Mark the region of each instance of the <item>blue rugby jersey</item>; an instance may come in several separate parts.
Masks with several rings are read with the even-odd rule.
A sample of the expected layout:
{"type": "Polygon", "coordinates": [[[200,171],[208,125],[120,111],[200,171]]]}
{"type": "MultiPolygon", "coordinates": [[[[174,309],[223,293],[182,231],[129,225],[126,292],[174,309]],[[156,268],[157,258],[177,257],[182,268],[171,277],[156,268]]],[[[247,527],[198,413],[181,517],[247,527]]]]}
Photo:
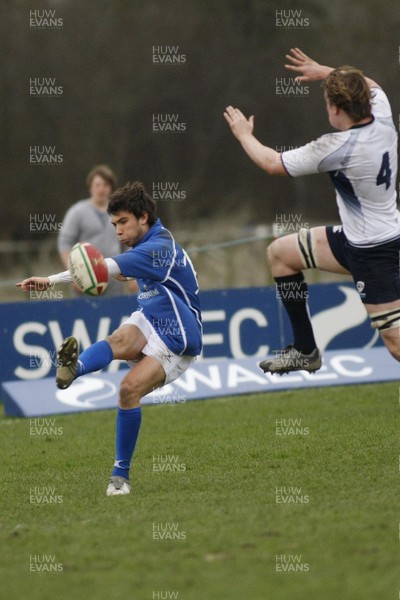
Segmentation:
{"type": "Polygon", "coordinates": [[[136,278],[139,287],[138,302],[144,315],[170,350],[177,354],[195,356],[201,353],[202,345],[202,328],[197,277],[189,257],[158,218],[137,245],[124,253],[113,257],[120,269],[122,275],[136,278]]]}

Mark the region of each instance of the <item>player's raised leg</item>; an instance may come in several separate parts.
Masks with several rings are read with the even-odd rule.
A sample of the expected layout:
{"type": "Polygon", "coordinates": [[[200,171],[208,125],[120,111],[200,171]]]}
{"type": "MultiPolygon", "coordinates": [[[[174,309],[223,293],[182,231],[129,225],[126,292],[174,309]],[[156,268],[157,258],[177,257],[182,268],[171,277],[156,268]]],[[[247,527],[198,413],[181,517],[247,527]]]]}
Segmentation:
{"type": "Polygon", "coordinates": [[[159,362],[149,356],[145,356],[130,371],[121,382],[120,390],[119,405],[117,412],[116,437],[116,453],[113,472],[106,492],[107,496],[130,494],[131,488],[129,481],[129,473],[132,459],[141,426],[141,408],[140,404],[141,398],[163,384],[166,376],[164,369],[159,362]]]}
{"type": "Polygon", "coordinates": [[[269,264],[276,283],[277,293],[285,308],[292,326],[294,340],[292,344],[277,354],[276,358],[263,360],[259,367],[265,372],[278,373],[283,374],[291,371],[302,370],[314,372],[320,368],[322,364],[320,352],[316,345],[307,302],[308,296],[308,286],[304,279],[303,270],[314,268],[337,273],[349,273],[335,258],[329,244],[325,227],[317,227],[309,230],[304,228],[300,232],[276,239],[267,249],[267,255],[269,264]]]}
{"type": "Polygon", "coordinates": [[[95,343],[78,356],[79,345],[75,337],[67,337],[61,345],[58,351],[57,360],[56,383],[60,389],[67,389],[75,379],[83,375],[103,369],[115,359],[134,360],[140,353],[146,343],[146,339],[140,329],[134,325],[123,325],[105,339],[95,343]]]}

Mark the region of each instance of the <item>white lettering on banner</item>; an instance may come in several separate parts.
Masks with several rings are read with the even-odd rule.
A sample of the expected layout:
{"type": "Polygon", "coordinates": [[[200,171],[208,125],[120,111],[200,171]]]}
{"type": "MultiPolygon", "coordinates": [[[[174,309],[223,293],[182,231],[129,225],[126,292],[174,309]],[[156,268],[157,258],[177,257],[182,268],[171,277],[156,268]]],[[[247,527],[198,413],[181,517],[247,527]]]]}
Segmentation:
{"type": "MultiPolygon", "coordinates": [[[[264,393],[282,390],[303,389],[304,394],[311,388],[327,386],[382,381],[390,381],[397,377],[392,367],[392,359],[383,347],[367,351],[363,350],[353,354],[327,351],[324,357],[324,372],[319,379],[311,379],[307,373],[301,371],[280,377],[278,375],[262,374],[254,359],[229,359],[221,361],[206,360],[195,364],[172,384],[143,397],[143,404],[149,405],[164,404],[179,405],[195,399],[210,398],[248,393],[264,393]]],[[[81,410],[87,411],[116,407],[119,386],[124,374],[87,375],[79,379],[67,390],[56,390],[53,378],[48,378],[36,381],[12,381],[3,383],[5,408],[6,415],[42,416],[81,410]]],[[[291,430],[297,429],[297,419],[290,419],[290,423],[278,423],[284,426],[277,431],[277,435],[292,435],[291,430]]],[[[301,435],[308,435],[308,428],[299,428],[303,430],[301,435]]]]}
{"type": "MultiPolygon", "coordinates": [[[[81,350],[84,350],[90,347],[92,343],[89,336],[85,323],[83,319],[78,319],[74,321],[72,332],[70,335],[74,337],[78,340],[81,350]]],[[[99,341],[98,339],[95,341],[99,341]]],[[[100,322],[101,324],[101,319],[100,322]]]]}
{"type": "Polygon", "coordinates": [[[107,317],[104,317],[100,319],[99,324],[97,336],[97,340],[101,340],[106,338],[109,335],[110,331],[111,318],[107,317]]]}
{"type": "Polygon", "coordinates": [[[283,378],[277,374],[266,373],[262,376],[258,366],[254,365],[254,370],[229,360],[228,363],[212,364],[208,365],[208,375],[196,371],[194,366],[186,372],[173,384],[189,393],[197,393],[199,389],[198,384],[202,384],[212,390],[237,389],[245,383],[254,383],[259,386],[260,390],[277,386],[277,388],[295,386],[299,383],[312,381],[316,382],[327,380],[336,381],[342,378],[363,378],[373,374],[373,368],[366,365],[366,359],[356,355],[338,355],[333,357],[322,366],[323,373],[317,373],[311,376],[305,371],[287,374],[283,378]],[[351,369],[351,363],[363,364],[364,368],[351,369]],[[350,363],[347,368],[343,367],[343,362],[350,363]],[[224,368],[227,364],[226,372],[224,368]]]}
{"type": "Polygon", "coordinates": [[[340,356],[333,357],[330,361],[332,367],[336,370],[339,375],[347,377],[365,377],[373,373],[372,367],[366,367],[362,369],[353,371],[348,368],[344,367],[343,363],[344,361],[351,362],[359,364],[363,364],[365,363],[364,359],[356,355],[338,355],[340,356]]]}
{"type": "Polygon", "coordinates": [[[269,345],[260,345],[254,354],[246,354],[243,350],[241,344],[241,326],[243,321],[250,320],[254,321],[259,327],[268,327],[268,322],[263,313],[256,309],[252,308],[243,308],[245,309],[238,310],[232,317],[229,324],[230,347],[232,355],[235,358],[263,357],[269,353],[269,345]]]}
{"type": "Polygon", "coordinates": [[[227,382],[227,386],[231,388],[236,388],[240,384],[246,382],[253,382],[265,385],[266,382],[264,377],[255,373],[252,371],[241,366],[237,364],[229,364],[228,369],[227,382]]]}
{"type": "MultiPolygon", "coordinates": [[[[254,308],[244,308],[235,312],[230,319],[229,324],[229,344],[231,353],[233,357],[238,359],[245,358],[256,357],[256,358],[265,356],[269,351],[269,345],[260,345],[254,354],[246,354],[243,350],[241,342],[241,327],[244,321],[249,320],[255,322],[261,328],[268,327],[268,322],[265,316],[261,311],[254,308]]],[[[203,323],[212,322],[227,322],[226,310],[211,310],[209,311],[203,311],[203,323]]],[[[224,335],[220,333],[203,334],[203,346],[221,345],[224,344],[224,335]]],[[[215,359],[225,358],[225,356],[212,357],[215,359]]]]}
{"type": "MultiPolygon", "coordinates": [[[[48,321],[48,328],[45,324],[38,322],[27,322],[20,325],[15,329],[13,340],[14,348],[20,355],[32,358],[37,357],[34,363],[35,367],[30,363],[28,368],[19,365],[15,368],[14,373],[18,378],[28,380],[40,379],[46,376],[50,373],[52,367],[55,363],[54,353],[47,350],[45,346],[41,346],[33,344],[29,344],[25,341],[25,337],[29,334],[38,334],[42,336],[49,332],[51,336],[54,348],[58,348],[62,342],[64,338],[59,321],[48,321]]],[[[89,347],[94,343],[90,339],[85,323],[83,319],[76,319],[73,324],[72,331],[69,335],[76,337],[79,341],[81,350],[89,347]]],[[[111,319],[108,317],[101,317],[99,321],[96,342],[104,339],[110,332],[111,319]]],[[[114,373],[123,361],[115,361],[111,369],[114,373]]]]}
{"type": "Polygon", "coordinates": [[[43,360],[36,369],[24,368],[20,365],[14,370],[14,374],[21,379],[39,379],[46,376],[49,372],[51,368],[51,358],[50,354],[45,348],[40,346],[27,344],[24,339],[26,334],[31,333],[36,333],[43,336],[46,333],[47,329],[44,324],[37,322],[27,322],[29,323],[24,323],[17,327],[14,333],[13,340],[14,346],[17,352],[24,356],[39,356],[43,357],[43,360]]]}
{"type": "Polygon", "coordinates": [[[312,381],[320,381],[336,379],[337,377],[336,373],[332,372],[326,372],[328,369],[326,365],[327,364],[323,364],[320,370],[314,373],[310,373],[306,371],[302,371],[302,375],[305,380],[312,381]]]}
{"type": "MultiPolygon", "coordinates": [[[[202,318],[203,324],[209,322],[226,321],[226,312],[223,310],[210,310],[208,311],[202,311],[202,318]]],[[[216,333],[204,334],[203,332],[203,347],[210,345],[219,345],[224,343],[224,337],[222,333],[216,333]]],[[[214,358],[224,358],[224,356],[219,357],[214,358]]]]}
{"type": "Polygon", "coordinates": [[[59,347],[63,341],[64,337],[62,333],[60,325],[58,321],[49,321],[48,326],[49,324],[49,329],[54,345],[54,347],[58,349],[59,347]]]}

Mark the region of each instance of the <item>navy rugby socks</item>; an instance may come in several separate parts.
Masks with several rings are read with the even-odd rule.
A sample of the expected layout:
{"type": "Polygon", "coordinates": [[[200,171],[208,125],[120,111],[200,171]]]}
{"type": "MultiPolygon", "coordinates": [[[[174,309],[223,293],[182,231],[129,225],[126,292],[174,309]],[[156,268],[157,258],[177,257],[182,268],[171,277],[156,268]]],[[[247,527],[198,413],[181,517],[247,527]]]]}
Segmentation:
{"type": "Polygon", "coordinates": [[[103,340],[95,343],[86,350],[81,353],[78,358],[78,364],[76,376],[75,378],[101,369],[107,366],[113,359],[113,354],[110,344],[105,340],[103,340]]]}
{"type": "Polygon", "coordinates": [[[141,422],[141,406],[131,409],[122,409],[118,406],[116,429],[116,456],[112,476],[120,476],[129,479],[129,472],[131,460],[136,444],[138,438],[141,422]]]}
{"type": "Polygon", "coordinates": [[[308,288],[307,284],[304,280],[304,274],[301,272],[295,274],[281,277],[274,277],[278,294],[278,298],[280,298],[287,312],[292,326],[294,338],[293,344],[295,348],[305,354],[309,354],[316,348],[316,344],[309,314],[307,302],[308,296],[308,288]]]}

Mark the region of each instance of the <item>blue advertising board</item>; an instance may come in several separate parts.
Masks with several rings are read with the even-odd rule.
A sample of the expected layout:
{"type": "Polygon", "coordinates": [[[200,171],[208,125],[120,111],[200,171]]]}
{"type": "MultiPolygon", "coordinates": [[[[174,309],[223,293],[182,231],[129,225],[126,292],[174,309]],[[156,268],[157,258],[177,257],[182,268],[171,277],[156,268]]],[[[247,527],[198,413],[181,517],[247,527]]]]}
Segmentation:
{"type": "MultiPolygon", "coordinates": [[[[253,393],[266,393],[280,390],[321,388],[321,399],[325,398],[323,388],[340,385],[348,385],[397,380],[400,370],[399,366],[383,347],[366,350],[354,350],[328,351],[324,353],[322,368],[315,375],[304,371],[291,373],[283,376],[262,373],[255,358],[240,359],[198,360],[177,380],[145,396],[141,401],[142,405],[163,405],[180,406],[192,400],[253,393]]],[[[110,409],[117,408],[119,385],[124,375],[123,371],[111,374],[103,372],[84,376],[78,379],[66,390],[57,390],[53,377],[35,381],[11,381],[2,384],[6,415],[17,417],[35,417],[110,409]]],[[[32,427],[39,425],[35,420],[32,427]]]]}
{"type": "MultiPolygon", "coordinates": [[[[137,306],[135,296],[123,296],[111,298],[80,298],[68,300],[43,300],[0,305],[2,338],[0,382],[18,380],[32,381],[55,375],[56,350],[66,336],[75,335],[79,340],[82,349],[107,336],[125,320],[137,306]]],[[[204,291],[200,293],[204,327],[204,348],[202,358],[208,359],[231,358],[238,359],[261,358],[291,342],[290,326],[281,304],[277,299],[274,287],[204,291]]],[[[351,282],[311,285],[309,303],[318,345],[322,349],[368,348],[382,344],[376,332],[371,327],[364,308],[351,282]]],[[[107,373],[115,373],[127,365],[115,360],[107,369],[107,373]]]]}

